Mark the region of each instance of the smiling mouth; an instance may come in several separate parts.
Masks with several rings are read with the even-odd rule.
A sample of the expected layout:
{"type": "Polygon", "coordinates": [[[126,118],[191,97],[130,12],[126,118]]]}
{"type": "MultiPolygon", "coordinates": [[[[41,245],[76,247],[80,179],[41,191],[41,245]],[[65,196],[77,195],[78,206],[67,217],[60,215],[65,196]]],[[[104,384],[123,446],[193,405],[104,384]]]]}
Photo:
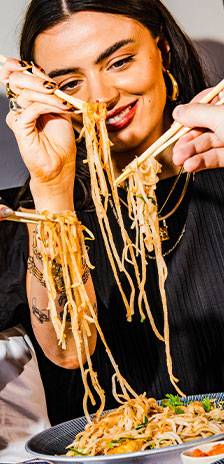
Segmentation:
{"type": "Polygon", "coordinates": [[[107,118],[106,123],[108,131],[112,131],[114,132],[123,129],[129,125],[133,118],[135,114],[137,106],[138,100],[137,100],[132,103],[126,106],[116,110],[109,112],[107,118]]]}

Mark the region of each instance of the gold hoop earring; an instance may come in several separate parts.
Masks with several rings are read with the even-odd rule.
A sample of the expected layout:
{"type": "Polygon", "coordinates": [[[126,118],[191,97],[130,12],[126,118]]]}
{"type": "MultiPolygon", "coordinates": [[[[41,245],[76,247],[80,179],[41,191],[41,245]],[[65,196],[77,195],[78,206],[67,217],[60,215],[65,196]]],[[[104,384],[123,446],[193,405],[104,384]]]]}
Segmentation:
{"type": "Polygon", "coordinates": [[[175,78],[172,74],[167,68],[165,71],[165,72],[169,79],[171,84],[171,87],[169,84],[168,86],[168,90],[170,87],[171,92],[169,94],[169,89],[168,92],[168,98],[172,101],[176,101],[179,95],[179,87],[177,82],[175,78]]]}

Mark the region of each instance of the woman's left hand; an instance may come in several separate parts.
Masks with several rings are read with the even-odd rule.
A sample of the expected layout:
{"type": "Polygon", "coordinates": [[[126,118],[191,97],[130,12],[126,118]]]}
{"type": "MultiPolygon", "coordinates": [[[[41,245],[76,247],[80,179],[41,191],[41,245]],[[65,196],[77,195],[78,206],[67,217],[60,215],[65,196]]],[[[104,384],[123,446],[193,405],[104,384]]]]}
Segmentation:
{"type": "Polygon", "coordinates": [[[173,116],[175,120],[189,127],[196,128],[191,130],[191,131],[180,139],[176,144],[173,151],[173,162],[177,165],[183,165],[185,170],[189,172],[195,172],[206,169],[210,169],[224,167],[224,105],[219,106],[197,103],[192,102],[192,103],[180,106],[175,109],[173,113],[173,116]]]}

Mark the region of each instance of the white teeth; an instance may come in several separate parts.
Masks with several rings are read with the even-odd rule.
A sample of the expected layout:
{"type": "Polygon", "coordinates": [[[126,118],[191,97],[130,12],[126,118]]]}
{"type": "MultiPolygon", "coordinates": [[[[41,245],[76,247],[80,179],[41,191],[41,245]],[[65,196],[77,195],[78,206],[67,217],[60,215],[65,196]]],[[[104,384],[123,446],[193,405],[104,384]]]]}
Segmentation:
{"type": "Polygon", "coordinates": [[[130,111],[132,107],[130,106],[129,106],[118,115],[117,115],[114,117],[110,118],[107,120],[107,124],[112,124],[122,120],[125,115],[130,111]]]}

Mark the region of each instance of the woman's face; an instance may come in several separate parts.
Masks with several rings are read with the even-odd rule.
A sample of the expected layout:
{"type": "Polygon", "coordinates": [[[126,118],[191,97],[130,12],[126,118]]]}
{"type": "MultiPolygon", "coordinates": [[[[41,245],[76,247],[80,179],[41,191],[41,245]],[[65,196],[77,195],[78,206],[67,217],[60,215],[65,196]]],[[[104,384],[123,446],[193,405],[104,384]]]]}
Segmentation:
{"type": "Polygon", "coordinates": [[[124,16],[94,12],[80,12],[74,14],[67,20],[39,35],[35,43],[35,62],[44,68],[47,74],[58,83],[61,90],[80,99],[87,101],[105,101],[108,109],[107,126],[114,152],[131,152],[139,156],[163,131],[164,108],[166,103],[166,89],[163,77],[162,66],[162,58],[157,39],[153,38],[149,30],[139,23],[124,16]]]}

